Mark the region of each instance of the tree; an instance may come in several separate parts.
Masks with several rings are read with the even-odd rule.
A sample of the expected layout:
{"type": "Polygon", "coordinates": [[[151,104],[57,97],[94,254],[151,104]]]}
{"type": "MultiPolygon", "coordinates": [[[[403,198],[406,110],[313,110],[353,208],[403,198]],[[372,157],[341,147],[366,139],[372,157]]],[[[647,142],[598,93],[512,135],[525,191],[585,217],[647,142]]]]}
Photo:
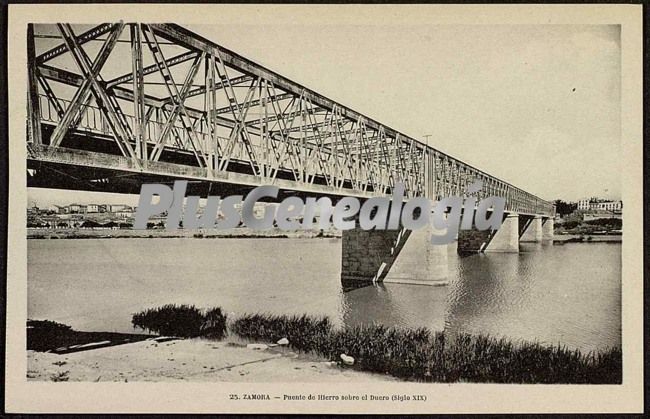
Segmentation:
{"type": "Polygon", "coordinates": [[[565,229],[568,230],[573,229],[580,225],[582,223],[579,221],[567,221],[561,226],[565,229]]]}
{"type": "Polygon", "coordinates": [[[574,212],[577,208],[577,203],[571,202],[565,202],[559,199],[558,199],[554,201],[554,202],[556,209],[556,213],[560,215],[561,216],[565,216],[570,214],[574,212]]]}

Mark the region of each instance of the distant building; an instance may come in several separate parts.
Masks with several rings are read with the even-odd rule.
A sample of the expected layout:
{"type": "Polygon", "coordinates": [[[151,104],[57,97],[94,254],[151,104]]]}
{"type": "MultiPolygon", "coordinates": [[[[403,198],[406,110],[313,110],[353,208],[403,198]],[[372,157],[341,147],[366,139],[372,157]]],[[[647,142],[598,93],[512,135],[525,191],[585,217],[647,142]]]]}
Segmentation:
{"type": "Polygon", "coordinates": [[[124,219],[128,218],[133,217],[134,213],[133,209],[129,208],[131,207],[126,207],[126,208],[116,212],[115,213],[118,217],[124,219]]]}
{"type": "Polygon", "coordinates": [[[106,212],[109,212],[116,213],[125,209],[130,208],[126,205],[122,204],[107,204],[105,205],[106,209],[106,212]]]}
{"type": "Polygon", "coordinates": [[[44,209],[47,213],[56,214],[60,213],[61,209],[62,208],[56,205],[49,205],[44,209]]]}
{"type": "Polygon", "coordinates": [[[78,214],[85,213],[86,211],[86,205],[80,204],[71,204],[67,206],[68,210],[67,213],[74,214],[78,214]]]}
{"type": "Polygon", "coordinates": [[[86,207],[86,212],[89,213],[96,213],[100,212],[99,209],[100,205],[98,204],[88,204],[86,207]]]}
{"type": "Polygon", "coordinates": [[[621,211],[622,209],[622,202],[620,201],[606,201],[604,202],[600,202],[596,203],[595,208],[596,209],[600,210],[615,211],[621,211]]]}
{"type": "Polygon", "coordinates": [[[618,201],[605,200],[593,197],[591,198],[585,199],[578,201],[578,205],[577,209],[585,211],[594,210],[616,211],[618,212],[622,211],[622,201],[618,200],[618,201]]]}

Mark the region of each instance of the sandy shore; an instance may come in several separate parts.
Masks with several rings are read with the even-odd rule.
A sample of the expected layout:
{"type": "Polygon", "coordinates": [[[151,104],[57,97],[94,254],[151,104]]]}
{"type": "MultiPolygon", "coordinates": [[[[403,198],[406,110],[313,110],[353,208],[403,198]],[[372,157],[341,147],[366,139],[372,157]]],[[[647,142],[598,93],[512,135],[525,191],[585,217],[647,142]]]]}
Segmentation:
{"type": "Polygon", "coordinates": [[[159,342],[150,340],[110,347],[61,355],[50,353],[28,351],[27,378],[32,381],[178,381],[275,382],[285,381],[306,382],[351,382],[394,381],[398,380],[392,376],[361,372],[309,355],[299,354],[285,347],[273,347],[263,350],[249,349],[244,343],[233,340],[215,341],[199,339],[188,339],[159,342]]]}

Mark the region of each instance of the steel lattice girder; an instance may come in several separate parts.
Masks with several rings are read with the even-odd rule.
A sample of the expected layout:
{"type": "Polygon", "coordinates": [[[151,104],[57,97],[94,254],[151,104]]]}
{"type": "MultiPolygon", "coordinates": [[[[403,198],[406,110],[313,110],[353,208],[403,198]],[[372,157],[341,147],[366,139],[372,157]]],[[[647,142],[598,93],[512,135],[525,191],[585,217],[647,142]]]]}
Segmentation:
{"type": "Polygon", "coordinates": [[[109,37],[104,44],[108,56],[111,52],[109,41],[118,25],[106,23],[95,27],[77,36],[70,30],[63,43],[37,56],[34,51],[30,52],[30,106],[38,108],[38,83],[61,121],[56,127],[54,139],[58,141],[68,128],[78,124],[90,92],[100,100],[124,155],[146,160],[159,158],[162,150],[174,146],[168,139],[172,133],[176,146],[193,151],[199,165],[218,171],[227,171],[231,160],[243,158],[238,150],[245,150],[247,160],[256,175],[273,179],[280,170],[290,170],[297,182],[312,182],[317,175],[325,177],[330,185],[342,186],[349,181],[353,188],[366,189],[369,185],[375,190],[384,192],[399,180],[405,182],[411,195],[434,194],[436,198],[444,192],[460,194],[475,179],[484,180],[483,196],[498,194],[507,197],[510,208],[553,210],[549,203],[364,116],[177,25],[171,24],[130,24],[133,71],[105,81],[99,75],[101,55],[91,62],[81,46],[108,32],[109,37]],[[61,107],[46,80],[52,80],[79,87],[78,93],[84,100],[77,98],[67,110],[61,107]],[[165,98],[145,94],[144,76],[160,72],[170,95],[165,98]],[[86,67],[80,75],[44,63],[69,52],[74,56],[76,63],[86,67]],[[191,77],[187,74],[181,89],[177,89],[171,69],[191,61],[191,77]],[[134,109],[134,129],[128,125],[116,99],[132,102],[134,109]],[[165,57],[156,42],[156,36],[186,50],[165,57]],[[146,126],[151,122],[163,125],[162,135],[154,139],[145,137],[146,126]],[[145,39],[155,58],[154,65],[143,66],[141,55],[145,39]],[[201,62],[205,63],[205,83],[197,86],[193,82],[201,62]],[[187,106],[186,99],[203,95],[203,109],[187,106]],[[226,96],[228,106],[217,107],[216,92],[226,96]],[[154,140],[154,153],[147,155],[146,142],[154,140]],[[237,96],[234,87],[247,88],[247,94],[237,96]],[[209,145],[203,132],[199,139],[197,129],[206,126],[209,145]],[[218,127],[229,130],[218,136],[218,127]]]}

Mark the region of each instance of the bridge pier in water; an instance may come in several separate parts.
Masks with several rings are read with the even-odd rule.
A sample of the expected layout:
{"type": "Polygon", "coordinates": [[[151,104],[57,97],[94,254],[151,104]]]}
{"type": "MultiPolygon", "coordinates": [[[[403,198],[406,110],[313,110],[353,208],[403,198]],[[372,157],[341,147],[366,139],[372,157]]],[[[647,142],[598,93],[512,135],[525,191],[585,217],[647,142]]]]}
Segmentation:
{"type": "Polygon", "coordinates": [[[554,232],[554,223],[553,218],[536,215],[538,216],[526,216],[529,221],[528,225],[523,230],[520,237],[520,242],[547,242],[553,240],[554,232]]]}
{"type": "Polygon", "coordinates": [[[542,235],[543,221],[541,216],[526,216],[528,222],[523,226],[523,230],[520,236],[520,242],[542,242],[542,235]]]}
{"type": "Polygon", "coordinates": [[[480,252],[500,252],[515,253],[519,252],[519,243],[524,242],[548,242],[553,240],[554,230],[554,223],[552,218],[548,217],[514,213],[514,211],[506,214],[502,226],[495,233],[489,230],[481,231],[474,228],[470,230],[460,230],[458,238],[458,250],[459,254],[468,254],[480,252]]]}
{"type": "MultiPolygon", "coordinates": [[[[439,245],[431,244],[431,234],[440,234],[429,224],[424,228],[416,230],[363,230],[357,225],[356,229],[342,231],[342,254],[341,277],[344,286],[357,287],[379,282],[427,285],[443,285],[447,283],[449,258],[452,253],[449,248],[455,244],[439,245]]],[[[458,230],[457,254],[461,256],[479,253],[518,253],[521,238],[533,237],[535,242],[552,241],[553,235],[553,218],[532,216],[511,212],[505,214],[503,223],[498,230],[458,230]]]]}
{"type": "Polygon", "coordinates": [[[401,251],[412,231],[403,229],[397,230],[364,230],[359,227],[357,222],[357,228],[342,231],[342,250],[341,279],[344,284],[361,285],[383,280],[401,251]]]}
{"type": "Polygon", "coordinates": [[[506,213],[503,223],[499,229],[495,231],[487,230],[479,230],[474,228],[467,230],[459,230],[458,237],[458,253],[462,255],[481,252],[498,252],[515,253],[519,251],[519,239],[518,235],[519,229],[519,216],[515,213],[506,213]]]}
{"type": "Polygon", "coordinates": [[[548,241],[552,242],[554,237],[554,221],[553,219],[549,217],[545,217],[543,220],[542,229],[542,241],[548,242],[548,241]]]}
{"type": "Polygon", "coordinates": [[[447,283],[448,273],[448,259],[449,249],[453,244],[437,245],[431,244],[431,234],[441,234],[445,231],[439,232],[429,224],[424,228],[412,231],[396,257],[393,264],[383,280],[388,283],[400,283],[426,285],[439,285],[447,283]]]}
{"type": "Polygon", "coordinates": [[[448,275],[448,256],[449,248],[453,244],[443,245],[432,245],[431,240],[431,235],[437,232],[429,223],[426,227],[416,230],[362,230],[357,223],[357,228],[342,231],[342,254],[341,277],[343,284],[352,286],[367,285],[374,282],[401,283],[427,285],[437,285],[444,284],[448,275]]]}

